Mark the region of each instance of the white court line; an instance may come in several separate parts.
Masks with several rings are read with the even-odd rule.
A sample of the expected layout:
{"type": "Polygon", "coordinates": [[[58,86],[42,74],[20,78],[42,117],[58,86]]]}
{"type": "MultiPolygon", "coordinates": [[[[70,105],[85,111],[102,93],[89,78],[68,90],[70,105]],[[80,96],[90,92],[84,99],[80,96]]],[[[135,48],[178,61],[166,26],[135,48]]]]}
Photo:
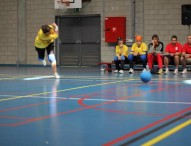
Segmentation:
{"type": "MultiPolygon", "coordinates": [[[[116,98],[116,100],[100,99],[96,99],[90,98],[92,99],[85,99],[83,100],[92,101],[110,101],[123,102],[127,102],[142,103],[148,103],[163,104],[187,104],[185,105],[189,104],[187,105],[191,104],[191,102],[170,102],[154,101],[147,101],[131,100],[117,100],[116,98]]],[[[39,96],[35,96],[33,97],[29,97],[32,98],[42,98],[57,99],[63,99],[74,100],[78,100],[82,98],[76,98],[60,97],[45,97],[39,96]]],[[[6,97],[15,96],[17,95],[0,95],[0,97],[6,97]]]]}
{"type": "Polygon", "coordinates": [[[27,78],[23,78],[23,80],[37,80],[47,78],[51,78],[52,77],[53,79],[53,76],[36,76],[38,77],[27,78]]]}
{"type": "MultiPolygon", "coordinates": [[[[191,102],[169,102],[155,101],[140,101],[136,100],[138,101],[134,100],[116,100],[118,99],[114,100],[102,99],[96,99],[90,98],[92,99],[85,99],[83,100],[90,101],[107,101],[105,102],[110,101],[123,102],[127,102],[142,103],[146,103],[161,104],[183,104],[190,105],[191,103],[191,102]]],[[[74,98],[60,97],[44,97],[40,96],[42,97],[34,96],[36,97],[30,97],[33,98],[42,98],[57,99],[61,99],[74,100],[78,100],[82,98],[74,98]]]]}

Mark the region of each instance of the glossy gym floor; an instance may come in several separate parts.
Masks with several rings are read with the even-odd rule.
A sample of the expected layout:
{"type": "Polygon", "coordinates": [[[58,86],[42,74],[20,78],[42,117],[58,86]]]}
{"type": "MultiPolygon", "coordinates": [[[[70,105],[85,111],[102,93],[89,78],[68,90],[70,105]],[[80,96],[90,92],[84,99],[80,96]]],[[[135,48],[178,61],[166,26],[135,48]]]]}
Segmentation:
{"type": "Polygon", "coordinates": [[[0,66],[0,146],[112,146],[154,146],[191,146],[191,70],[185,75],[172,75],[173,71],[168,75],[153,75],[151,81],[146,84],[141,81],[139,77],[141,71],[135,71],[135,74],[130,74],[126,70],[124,74],[115,74],[112,72],[100,71],[100,67],[78,67],[74,68],[66,67],[60,67],[59,70],[61,77],[60,79],[54,79],[51,73],[51,67],[33,67],[25,66],[21,67],[9,66],[0,66]]]}

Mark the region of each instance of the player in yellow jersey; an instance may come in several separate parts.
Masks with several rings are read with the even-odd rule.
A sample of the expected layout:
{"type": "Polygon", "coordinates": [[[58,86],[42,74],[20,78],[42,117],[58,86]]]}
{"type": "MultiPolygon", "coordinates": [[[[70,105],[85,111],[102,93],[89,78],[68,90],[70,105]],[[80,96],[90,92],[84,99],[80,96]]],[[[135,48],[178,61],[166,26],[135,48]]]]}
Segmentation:
{"type": "Polygon", "coordinates": [[[142,61],[143,67],[143,71],[146,70],[147,58],[146,53],[147,55],[147,49],[148,51],[147,45],[143,42],[142,41],[142,36],[137,35],[135,38],[135,42],[136,41],[132,46],[130,53],[128,57],[129,63],[130,61],[130,68],[129,73],[134,73],[133,66],[133,62],[140,59],[142,61]]]}
{"type": "Polygon", "coordinates": [[[118,45],[117,45],[115,50],[116,52],[116,56],[114,57],[114,61],[116,66],[116,70],[113,72],[117,73],[118,72],[122,74],[123,72],[124,74],[124,65],[126,61],[127,63],[128,51],[128,47],[124,44],[122,39],[120,38],[118,38],[118,45]],[[121,64],[120,66],[118,65],[121,64]]]}
{"type": "Polygon", "coordinates": [[[45,50],[46,50],[48,57],[48,59],[51,63],[53,73],[55,77],[56,78],[60,78],[59,74],[57,72],[56,60],[54,52],[54,41],[58,36],[58,26],[54,23],[50,25],[45,25],[41,26],[41,28],[38,32],[38,34],[35,39],[35,47],[38,54],[38,60],[42,62],[44,66],[46,66],[46,62],[44,58],[45,58],[45,50]]]}

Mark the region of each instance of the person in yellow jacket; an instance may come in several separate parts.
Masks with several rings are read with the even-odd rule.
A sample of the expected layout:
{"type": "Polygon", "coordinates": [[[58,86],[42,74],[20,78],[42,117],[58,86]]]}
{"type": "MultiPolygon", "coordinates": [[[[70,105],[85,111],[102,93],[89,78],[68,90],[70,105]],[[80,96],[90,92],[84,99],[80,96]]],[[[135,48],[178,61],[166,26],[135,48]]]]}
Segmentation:
{"type": "Polygon", "coordinates": [[[35,47],[38,54],[38,58],[40,62],[41,61],[44,66],[46,66],[46,62],[44,58],[45,58],[45,50],[46,50],[48,57],[48,59],[51,63],[53,73],[55,77],[56,78],[60,78],[59,74],[57,72],[56,59],[54,53],[54,41],[58,36],[58,26],[54,23],[50,25],[45,25],[41,26],[41,28],[38,32],[38,34],[35,39],[35,47]]]}
{"type": "Polygon", "coordinates": [[[116,66],[116,70],[114,71],[115,73],[119,72],[120,73],[124,73],[124,65],[127,60],[128,54],[128,47],[124,44],[122,39],[120,38],[118,38],[118,45],[117,45],[115,50],[116,52],[116,56],[114,57],[114,61],[116,66]],[[119,65],[120,64],[122,65],[119,65]]]}
{"type": "Polygon", "coordinates": [[[147,59],[147,55],[146,57],[148,49],[147,45],[143,42],[142,41],[142,36],[138,35],[135,37],[135,41],[136,41],[132,46],[132,47],[130,51],[130,55],[129,53],[128,59],[130,63],[130,68],[129,73],[134,73],[133,66],[133,62],[139,59],[142,61],[143,67],[143,71],[146,70],[147,59]]]}

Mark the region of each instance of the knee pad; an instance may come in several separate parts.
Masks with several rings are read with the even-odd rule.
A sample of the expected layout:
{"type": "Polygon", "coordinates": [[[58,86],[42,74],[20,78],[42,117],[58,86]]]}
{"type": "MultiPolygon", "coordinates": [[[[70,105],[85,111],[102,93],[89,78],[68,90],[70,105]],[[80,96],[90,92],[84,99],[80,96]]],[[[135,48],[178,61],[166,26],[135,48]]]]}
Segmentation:
{"type": "Polygon", "coordinates": [[[118,59],[118,57],[116,55],[114,58],[114,61],[117,61],[118,59]]]}
{"type": "Polygon", "coordinates": [[[54,54],[50,54],[49,53],[48,58],[51,63],[56,63],[56,59],[54,54]]]}

